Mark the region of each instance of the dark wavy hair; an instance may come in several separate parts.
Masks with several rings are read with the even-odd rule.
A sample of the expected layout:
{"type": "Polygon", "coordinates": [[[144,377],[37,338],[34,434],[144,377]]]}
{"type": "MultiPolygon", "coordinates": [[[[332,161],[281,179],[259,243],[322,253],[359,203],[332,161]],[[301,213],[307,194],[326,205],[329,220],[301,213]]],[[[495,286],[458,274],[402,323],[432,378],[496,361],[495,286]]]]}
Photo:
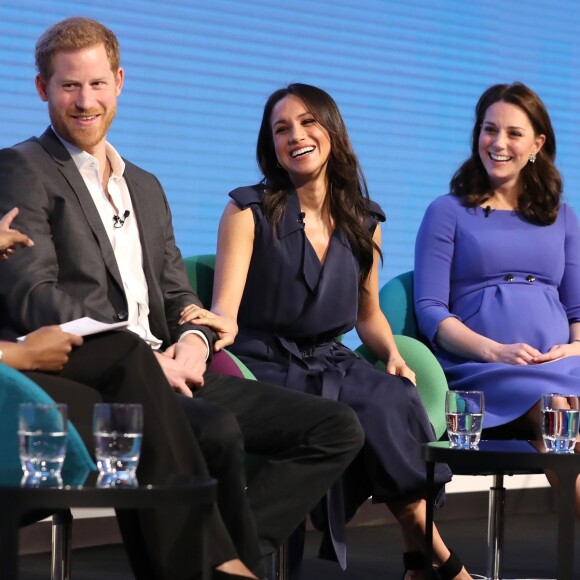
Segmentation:
{"type": "Polygon", "coordinates": [[[537,155],[536,163],[529,163],[522,169],[523,189],[518,198],[518,209],[530,222],[540,225],[551,225],[555,220],[558,213],[562,191],[562,179],[554,164],[556,153],[556,142],[553,128],[546,107],[538,96],[525,85],[519,82],[508,84],[497,84],[487,89],[481,96],[475,109],[475,122],[472,134],[471,147],[471,156],[464,162],[451,179],[450,186],[451,193],[461,198],[464,206],[475,207],[480,205],[493,194],[488,176],[479,154],[479,138],[486,112],[491,105],[500,101],[517,106],[527,115],[536,136],[543,134],[546,141],[537,155]]]}
{"type": "Polygon", "coordinates": [[[331,146],[327,169],[327,184],[329,211],[334,220],[336,227],[344,231],[360,266],[358,285],[360,295],[365,294],[364,284],[371,270],[373,262],[373,250],[377,250],[382,255],[367,226],[367,219],[369,215],[369,198],[366,182],[361,168],[353,149],[343,120],[335,101],[322,89],[306,84],[294,83],[272,93],[265,104],[256,150],[257,162],[264,177],[265,193],[263,203],[264,212],[275,232],[283,213],[289,193],[294,187],[287,172],[279,165],[275,150],[271,120],[273,110],[277,103],[287,96],[292,95],[301,99],[318,124],[328,132],[331,146]]]}

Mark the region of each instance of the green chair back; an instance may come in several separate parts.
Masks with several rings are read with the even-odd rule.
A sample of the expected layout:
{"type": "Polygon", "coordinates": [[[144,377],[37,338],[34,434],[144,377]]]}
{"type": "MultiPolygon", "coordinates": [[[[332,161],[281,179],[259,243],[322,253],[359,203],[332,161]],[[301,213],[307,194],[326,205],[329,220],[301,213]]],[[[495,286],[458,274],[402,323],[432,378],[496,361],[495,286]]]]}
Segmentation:
{"type": "Polygon", "coordinates": [[[394,334],[404,335],[419,339],[419,334],[414,311],[413,271],[409,271],[395,277],[384,285],[379,294],[379,298],[381,309],[387,318],[394,334]]]}
{"type": "Polygon", "coordinates": [[[207,254],[203,255],[198,255],[187,257],[184,260],[190,285],[196,292],[204,307],[208,308],[211,306],[213,289],[213,285],[215,265],[215,254],[207,254]]]}

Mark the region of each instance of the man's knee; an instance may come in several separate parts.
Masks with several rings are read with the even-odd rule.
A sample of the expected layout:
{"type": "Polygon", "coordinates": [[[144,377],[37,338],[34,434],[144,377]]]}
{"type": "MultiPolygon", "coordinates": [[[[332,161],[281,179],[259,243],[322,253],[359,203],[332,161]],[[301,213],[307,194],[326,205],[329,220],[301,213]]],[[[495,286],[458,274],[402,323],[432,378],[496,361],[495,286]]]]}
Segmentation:
{"type": "Polygon", "coordinates": [[[181,395],[177,395],[178,400],[185,413],[187,419],[207,460],[219,456],[242,457],[244,452],[244,442],[241,430],[234,414],[221,406],[198,399],[192,399],[181,395]]]}
{"type": "Polygon", "coordinates": [[[210,453],[229,454],[234,453],[240,456],[244,453],[244,440],[241,430],[235,417],[231,412],[224,410],[224,412],[215,415],[211,420],[207,421],[199,427],[199,431],[198,438],[203,449],[210,453]]]}
{"type": "Polygon", "coordinates": [[[318,424],[318,436],[335,448],[337,452],[356,454],[362,448],[365,438],[364,431],[354,410],[346,404],[334,401],[325,400],[326,419],[318,424]]]}

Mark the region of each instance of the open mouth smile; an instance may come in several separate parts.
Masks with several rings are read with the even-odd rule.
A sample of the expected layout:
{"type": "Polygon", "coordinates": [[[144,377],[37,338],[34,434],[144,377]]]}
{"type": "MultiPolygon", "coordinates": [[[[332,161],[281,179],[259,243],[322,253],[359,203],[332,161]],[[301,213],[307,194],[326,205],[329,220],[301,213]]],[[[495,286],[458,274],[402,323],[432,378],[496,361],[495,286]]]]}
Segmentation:
{"type": "Polygon", "coordinates": [[[511,160],[512,158],[511,156],[495,154],[493,153],[489,153],[489,155],[490,159],[496,162],[507,162],[511,160]]]}
{"type": "Polygon", "coordinates": [[[294,159],[305,156],[306,155],[314,151],[315,147],[311,146],[307,147],[305,147],[292,152],[291,153],[291,157],[294,159]]]}
{"type": "Polygon", "coordinates": [[[82,125],[91,125],[99,119],[100,115],[98,114],[93,114],[91,115],[72,115],[73,120],[79,124],[82,125]]]}

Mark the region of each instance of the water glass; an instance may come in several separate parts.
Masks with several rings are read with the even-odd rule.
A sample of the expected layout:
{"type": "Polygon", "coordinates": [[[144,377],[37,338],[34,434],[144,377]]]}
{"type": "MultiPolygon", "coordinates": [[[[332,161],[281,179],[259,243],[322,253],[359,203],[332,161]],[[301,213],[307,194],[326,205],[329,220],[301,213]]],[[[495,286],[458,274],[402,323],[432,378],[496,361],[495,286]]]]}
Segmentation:
{"type": "Polygon", "coordinates": [[[445,407],[448,439],[451,447],[464,449],[477,448],[481,437],[484,411],[484,394],[480,391],[461,391],[448,391],[446,394],[446,402],[445,407]]]}
{"type": "Polygon", "coordinates": [[[542,395],[541,408],[541,426],[544,443],[548,452],[559,453],[573,453],[579,430],[580,417],[579,408],[579,396],[551,393],[542,395]]]}
{"type": "Polygon", "coordinates": [[[95,455],[99,473],[96,487],[137,487],[138,484],[136,474],[140,453],[143,429],[143,410],[141,404],[95,404],[93,418],[93,430],[95,442],[95,455]]]}
{"type": "Polygon", "coordinates": [[[66,454],[67,436],[67,404],[59,404],[23,403],[19,405],[18,427],[19,449],[20,459],[24,475],[20,485],[28,487],[50,487],[63,488],[61,472],[66,454]]]}

